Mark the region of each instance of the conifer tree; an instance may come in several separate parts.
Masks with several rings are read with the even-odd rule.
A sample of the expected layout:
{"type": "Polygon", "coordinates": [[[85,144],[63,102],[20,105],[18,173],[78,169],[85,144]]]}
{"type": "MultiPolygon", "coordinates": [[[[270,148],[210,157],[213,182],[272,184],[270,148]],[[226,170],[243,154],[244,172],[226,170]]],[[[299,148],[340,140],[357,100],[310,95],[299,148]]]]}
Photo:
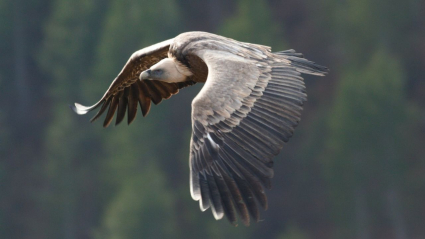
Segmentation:
{"type": "Polygon", "coordinates": [[[274,21],[273,16],[267,1],[262,0],[258,1],[254,0],[239,0],[237,3],[237,7],[235,15],[224,21],[223,25],[219,29],[219,33],[225,36],[233,38],[242,41],[255,43],[275,47],[272,49],[282,50],[285,45],[283,38],[283,32],[280,26],[274,21]]]}
{"type": "MultiPolygon", "coordinates": [[[[404,90],[405,76],[398,60],[383,49],[379,49],[366,64],[363,69],[352,69],[342,76],[334,106],[329,119],[330,134],[327,142],[329,151],[325,158],[326,166],[331,188],[331,193],[335,207],[334,214],[337,224],[341,227],[340,235],[356,235],[360,238],[373,237],[375,226],[380,226],[379,217],[389,217],[383,213],[387,212],[387,208],[377,208],[376,205],[384,205],[391,203],[388,207],[397,212],[388,219],[405,223],[400,211],[403,206],[400,202],[393,203],[388,201],[391,193],[399,194],[400,187],[403,183],[402,179],[405,172],[404,162],[405,146],[405,126],[408,122],[410,113],[405,107],[406,103],[404,90]]],[[[404,225],[391,225],[401,236],[397,238],[405,238],[404,225]]],[[[395,200],[400,200],[399,195],[395,200]]]]}
{"type": "MultiPolygon", "coordinates": [[[[101,122],[94,122],[91,126],[100,129],[95,136],[100,143],[100,147],[106,156],[102,157],[102,165],[97,165],[103,169],[102,176],[103,181],[110,190],[104,205],[101,223],[97,229],[98,238],[134,238],[169,237],[178,238],[180,233],[176,225],[177,221],[175,212],[174,197],[175,191],[171,188],[171,184],[163,165],[167,166],[168,161],[177,160],[162,149],[170,148],[174,138],[166,138],[170,134],[167,125],[169,111],[166,103],[162,102],[158,107],[153,105],[148,116],[144,118],[139,110],[136,120],[129,127],[123,123],[117,127],[101,128],[101,122]]],[[[91,68],[91,79],[86,81],[83,86],[90,102],[95,102],[100,98],[134,51],[176,36],[180,31],[180,16],[179,9],[174,0],[145,1],[127,0],[112,0],[105,16],[105,23],[100,34],[99,43],[96,47],[94,63],[91,68]]]]}
{"type": "Polygon", "coordinates": [[[42,196],[43,211],[46,216],[45,222],[49,228],[45,233],[47,238],[88,238],[94,225],[98,219],[97,210],[99,210],[98,202],[102,200],[98,168],[100,152],[93,135],[89,131],[86,119],[78,119],[67,106],[75,101],[77,97],[81,98],[80,90],[89,73],[94,47],[98,39],[99,29],[101,25],[103,12],[108,5],[108,1],[88,0],[80,0],[74,1],[58,0],[52,6],[52,11],[45,25],[45,38],[38,55],[39,66],[43,69],[46,75],[52,79],[48,92],[52,103],[49,127],[45,130],[46,162],[44,167],[46,190],[42,196]]]}

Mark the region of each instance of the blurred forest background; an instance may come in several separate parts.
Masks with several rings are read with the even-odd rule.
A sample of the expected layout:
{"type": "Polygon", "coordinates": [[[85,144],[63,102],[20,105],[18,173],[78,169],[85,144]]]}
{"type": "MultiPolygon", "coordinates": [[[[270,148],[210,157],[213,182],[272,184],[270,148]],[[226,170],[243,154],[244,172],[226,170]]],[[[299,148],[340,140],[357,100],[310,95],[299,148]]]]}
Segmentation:
{"type": "Polygon", "coordinates": [[[206,1],[184,0],[0,0],[0,220],[0,238],[38,239],[47,238],[81,239],[180,238],[259,238],[294,239],[384,238],[388,239],[425,238],[425,2],[421,0],[317,0],[210,0],[206,1]],[[327,77],[305,77],[310,100],[305,104],[302,121],[294,136],[275,160],[274,188],[267,192],[270,209],[262,213],[263,221],[248,226],[233,227],[225,220],[215,221],[210,211],[201,213],[197,202],[192,201],[189,192],[188,152],[191,129],[190,104],[202,85],[184,89],[178,94],[154,107],[145,119],[139,111],[137,120],[129,127],[124,124],[103,129],[101,122],[89,123],[90,116],[78,116],[67,107],[74,102],[90,105],[99,99],[133,52],[141,48],[191,30],[203,30],[246,41],[272,46],[275,51],[292,48],[303,53],[309,59],[329,67],[331,71],[327,77]]]}

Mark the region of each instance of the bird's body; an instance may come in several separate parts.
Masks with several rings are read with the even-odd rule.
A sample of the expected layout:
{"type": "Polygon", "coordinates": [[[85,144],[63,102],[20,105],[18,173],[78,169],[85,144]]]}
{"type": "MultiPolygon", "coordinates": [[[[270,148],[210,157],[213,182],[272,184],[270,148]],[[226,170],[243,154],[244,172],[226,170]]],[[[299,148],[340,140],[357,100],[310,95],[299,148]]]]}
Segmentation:
{"type": "Polygon", "coordinates": [[[76,103],[72,108],[79,114],[84,114],[100,106],[102,107],[92,120],[96,119],[109,107],[104,123],[105,128],[110,124],[117,110],[116,124],[120,123],[128,111],[128,124],[134,120],[139,102],[144,117],[150,110],[151,100],[155,105],[177,93],[181,88],[198,83],[206,82],[202,89],[192,102],[192,128],[193,132],[190,147],[190,191],[193,199],[200,202],[200,207],[203,211],[211,207],[214,217],[220,220],[225,214],[232,224],[236,223],[237,213],[245,225],[249,225],[250,215],[257,221],[259,220],[258,204],[266,210],[267,201],[264,189],[271,187],[273,157],[279,153],[284,143],[288,141],[300,119],[303,102],[306,100],[305,86],[300,74],[304,73],[322,76],[328,69],[305,59],[293,50],[272,53],[270,47],[243,42],[204,32],[188,32],[171,39],[140,50],[134,53],[99,102],[89,108],[76,103]]]}

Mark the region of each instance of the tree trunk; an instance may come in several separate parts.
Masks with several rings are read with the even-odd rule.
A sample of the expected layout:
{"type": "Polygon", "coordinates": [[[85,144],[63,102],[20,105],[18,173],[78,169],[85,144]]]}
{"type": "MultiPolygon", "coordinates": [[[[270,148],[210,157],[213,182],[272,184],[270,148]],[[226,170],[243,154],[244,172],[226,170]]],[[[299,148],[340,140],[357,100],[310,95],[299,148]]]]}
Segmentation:
{"type": "Polygon", "coordinates": [[[28,81],[27,83],[28,75],[28,70],[26,57],[26,45],[25,41],[27,38],[25,32],[26,32],[24,18],[25,20],[23,5],[22,0],[15,0],[14,11],[14,51],[15,79],[15,83],[17,95],[17,120],[20,122],[25,123],[25,117],[28,112],[29,108],[29,100],[28,81]]]}
{"type": "Polygon", "coordinates": [[[360,187],[356,189],[355,194],[355,201],[356,223],[356,230],[357,238],[362,239],[369,239],[371,238],[370,233],[370,216],[368,211],[367,206],[366,194],[363,188],[360,187]]]}
{"type": "Polygon", "coordinates": [[[405,222],[402,213],[402,209],[400,203],[400,196],[399,192],[396,187],[393,187],[388,190],[387,189],[386,198],[386,203],[389,216],[390,219],[394,230],[395,236],[396,239],[405,239],[409,238],[407,236],[405,222]]]}

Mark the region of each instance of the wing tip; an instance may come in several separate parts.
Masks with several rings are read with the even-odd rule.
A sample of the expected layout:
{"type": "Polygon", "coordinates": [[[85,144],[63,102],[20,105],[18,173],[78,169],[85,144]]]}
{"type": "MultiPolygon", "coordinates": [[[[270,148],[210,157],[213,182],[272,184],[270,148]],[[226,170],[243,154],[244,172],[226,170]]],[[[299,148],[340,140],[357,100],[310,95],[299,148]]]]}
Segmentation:
{"type": "Polygon", "coordinates": [[[298,72],[306,74],[321,76],[323,76],[327,75],[330,71],[328,67],[320,65],[312,61],[306,59],[302,53],[298,53],[293,49],[289,49],[289,50],[277,52],[275,54],[279,56],[282,56],[287,59],[291,61],[290,65],[296,67],[298,72]]]}
{"type": "Polygon", "coordinates": [[[68,106],[75,112],[75,113],[79,115],[83,115],[90,111],[90,107],[87,107],[82,105],[78,103],[75,103],[68,106]]]}
{"type": "Polygon", "coordinates": [[[100,106],[104,101],[103,97],[102,99],[95,104],[91,106],[85,106],[78,103],[74,103],[73,105],[69,105],[69,106],[73,111],[79,115],[84,115],[100,106]]]}
{"type": "Polygon", "coordinates": [[[219,220],[223,219],[224,215],[224,212],[217,212],[214,210],[212,210],[212,213],[215,219],[215,220],[219,220]]]}
{"type": "Polygon", "coordinates": [[[330,71],[330,69],[328,67],[320,65],[316,63],[313,63],[315,68],[317,69],[315,69],[318,73],[318,75],[323,76],[327,75],[330,71]]]}

